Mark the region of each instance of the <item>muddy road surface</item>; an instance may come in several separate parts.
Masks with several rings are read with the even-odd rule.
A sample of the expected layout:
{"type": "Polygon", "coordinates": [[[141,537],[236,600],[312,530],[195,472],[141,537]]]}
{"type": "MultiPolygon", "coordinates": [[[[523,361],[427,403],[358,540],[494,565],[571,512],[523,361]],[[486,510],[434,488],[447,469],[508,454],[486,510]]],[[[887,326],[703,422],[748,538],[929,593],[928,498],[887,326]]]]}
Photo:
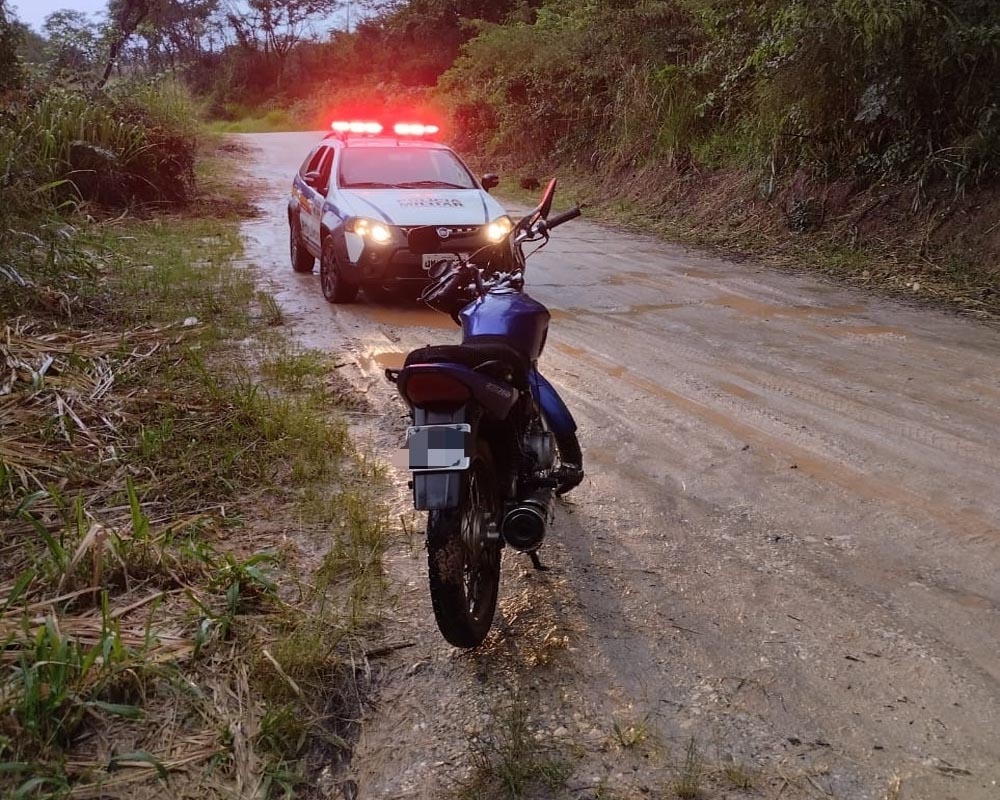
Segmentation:
{"type": "MultiPolygon", "coordinates": [[[[490,782],[489,770],[473,770],[473,758],[511,733],[511,707],[527,714],[531,750],[565,767],[558,789],[538,790],[537,797],[674,797],[690,776],[705,797],[746,796],[737,784],[750,783],[749,797],[1000,799],[1000,332],[977,322],[877,299],[809,277],[724,261],[580,219],[558,230],[549,246],[529,262],[528,289],[554,313],[542,371],[556,384],[578,420],[588,478],[562,503],[542,554],[552,571],[534,573],[526,557],[507,553],[495,630],[481,648],[467,654],[446,646],[433,624],[417,515],[406,516],[405,474],[396,473],[402,541],[388,562],[395,602],[389,612],[388,641],[409,645],[376,662],[377,696],[355,753],[354,778],[362,798],[428,798],[490,782]]],[[[304,345],[343,355],[348,375],[372,406],[353,426],[386,461],[402,442],[404,408],[380,374],[415,346],[458,341],[456,328],[444,316],[406,306],[326,304],[315,275],[295,275],[288,264],[285,204],[290,180],[316,134],[245,136],[247,177],[259,183],[261,217],[246,224],[247,252],[304,345]]]]}

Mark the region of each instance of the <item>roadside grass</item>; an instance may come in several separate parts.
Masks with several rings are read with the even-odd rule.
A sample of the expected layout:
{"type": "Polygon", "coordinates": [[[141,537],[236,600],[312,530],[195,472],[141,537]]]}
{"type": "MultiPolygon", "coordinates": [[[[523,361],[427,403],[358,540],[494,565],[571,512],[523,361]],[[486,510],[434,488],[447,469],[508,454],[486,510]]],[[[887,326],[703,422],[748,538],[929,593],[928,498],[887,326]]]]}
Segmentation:
{"type": "Polygon", "coordinates": [[[351,443],[323,374],[333,368],[323,357],[282,344],[271,324],[277,306],[258,293],[251,273],[231,266],[240,245],[233,216],[205,220],[179,216],[79,224],[78,257],[93,270],[57,308],[3,319],[0,328],[0,517],[0,795],[21,797],[286,796],[327,765],[342,763],[356,729],[366,676],[366,643],[375,635],[384,588],[380,563],[391,529],[378,499],[380,473],[351,443]],[[323,515],[308,511],[322,500],[323,515]]]}
{"type": "Polygon", "coordinates": [[[212,133],[223,134],[246,133],[265,133],[313,130],[313,126],[305,125],[285,109],[273,109],[262,115],[249,115],[233,120],[216,120],[209,123],[208,128],[212,133]]]}

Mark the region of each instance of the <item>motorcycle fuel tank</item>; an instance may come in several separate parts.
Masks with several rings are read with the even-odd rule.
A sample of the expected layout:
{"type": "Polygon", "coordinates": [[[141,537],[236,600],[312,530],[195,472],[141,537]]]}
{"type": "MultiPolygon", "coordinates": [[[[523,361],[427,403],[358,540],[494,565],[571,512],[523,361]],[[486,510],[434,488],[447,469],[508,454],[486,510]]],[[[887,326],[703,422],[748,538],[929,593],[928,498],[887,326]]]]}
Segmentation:
{"type": "Polygon", "coordinates": [[[459,314],[463,332],[463,341],[475,336],[501,336],[507,339],[510,345],[522,353],[532,362],[540,358],[545,342],[550,315],[546,307],[531,298],[527,294],[512,292],[490,292],[463,309],[459,314]]]}

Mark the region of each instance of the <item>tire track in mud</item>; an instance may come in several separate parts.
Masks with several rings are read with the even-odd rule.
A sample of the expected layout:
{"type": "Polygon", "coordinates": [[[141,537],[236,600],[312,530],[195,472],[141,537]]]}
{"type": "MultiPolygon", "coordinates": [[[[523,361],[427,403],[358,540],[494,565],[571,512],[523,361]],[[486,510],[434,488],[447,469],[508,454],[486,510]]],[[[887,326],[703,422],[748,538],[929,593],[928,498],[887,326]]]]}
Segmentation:
{"type": "Polygon", "coordinates": [[[901,486],[884,482],[873,476],[771,434],[753,425],[743,422],[705,403],[671,389],[622,367],[615,361],[579,347],[554,343],[560,351],[648,394],[671,403],[674,407],[732,435],[736,439],[754,444],[768,451],[781,453],[802,472],[818,480],[836,485],[847,492],[864,499],[889,502],[904,514],[920,513],[938,520],[944,526],[977,542],[1000,542],[1000,525],[993,516],[947,505],[948,497],[931,497],[913,492],[901,486]]]}

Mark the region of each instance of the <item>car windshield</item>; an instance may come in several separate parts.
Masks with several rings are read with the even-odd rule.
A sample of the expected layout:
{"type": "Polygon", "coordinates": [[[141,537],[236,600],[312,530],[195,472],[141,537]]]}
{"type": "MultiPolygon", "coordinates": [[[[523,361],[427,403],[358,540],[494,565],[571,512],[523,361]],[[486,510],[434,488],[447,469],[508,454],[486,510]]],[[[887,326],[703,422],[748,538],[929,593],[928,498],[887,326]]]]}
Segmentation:
{"type": "Polygon", "coordinates": [[[475,188],[473,178],[453,152],[443,149],[392,147],[346,148],[342,153],[339,171],[339,184],[341,188],[371,188],[416,189],[439,188],[470,189],[475,188]]]}

